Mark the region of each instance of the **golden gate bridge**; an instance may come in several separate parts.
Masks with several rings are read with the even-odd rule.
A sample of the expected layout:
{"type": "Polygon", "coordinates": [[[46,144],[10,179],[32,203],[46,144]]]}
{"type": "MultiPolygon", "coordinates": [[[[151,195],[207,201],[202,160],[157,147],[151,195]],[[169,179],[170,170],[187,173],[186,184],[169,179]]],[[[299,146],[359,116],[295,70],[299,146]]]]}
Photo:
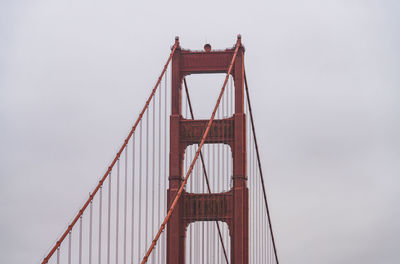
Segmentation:
{"type": "Polygon", "coordinates": [[[50,263],[99,263],[165,263],[172,264],[195,263],[226,263],[239,264],[256,263],[279,264],[267,197],[244,63],[245,50],[239,34],[234,47],[223,50],[212,50],[211,45],[206,44],[203,51],[194,51],[181,48],[177,37],[159,77],[136,121],[115,157],[84,204],[43,260],[41,264],[50,263]],[[186,76],[193,74],[206,74],[225,73],[224,81],[209,119],[196,119],[189,92],[189,85],[186,76]]]}

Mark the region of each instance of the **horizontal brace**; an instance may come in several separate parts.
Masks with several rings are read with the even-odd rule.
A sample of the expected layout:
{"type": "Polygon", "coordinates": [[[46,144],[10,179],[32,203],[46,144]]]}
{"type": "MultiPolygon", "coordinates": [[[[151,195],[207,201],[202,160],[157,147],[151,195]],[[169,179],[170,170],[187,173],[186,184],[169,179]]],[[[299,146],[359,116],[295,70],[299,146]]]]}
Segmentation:
{"type": "Polygon", "coordinates": [[[215,193],[211,194],[207,193],[196,194],[190,193],[184,193],[182,202],[183,210],[184,208],[182,217],[186,222],[205,221],[222,221],[227,222],[232,219],[233,213],[233,195],[232,191],[222,193],[215,193]]]}
{"type": "Polygon", "coordinates": [[[180,59],[180,71],[185,75],[195,73],[227,73],[235,50],[227,50],[225,51],[206,52],[202,51],[198,52],[188,51],[182,51],[180,59]]]}
{"type": "MultiPolygon", "coordinates": [[[[222,143],[230,145],[234,142],[234,119],[232,116],[231,118],[221,119],[215,119],[211,127],[210,131],[205,140],[205,143],[222,143]]],[[[202,137],[208,122],[208,120],[196,120],[180,119],[180,143],[185,145],[198,144],[202,137]]]]}

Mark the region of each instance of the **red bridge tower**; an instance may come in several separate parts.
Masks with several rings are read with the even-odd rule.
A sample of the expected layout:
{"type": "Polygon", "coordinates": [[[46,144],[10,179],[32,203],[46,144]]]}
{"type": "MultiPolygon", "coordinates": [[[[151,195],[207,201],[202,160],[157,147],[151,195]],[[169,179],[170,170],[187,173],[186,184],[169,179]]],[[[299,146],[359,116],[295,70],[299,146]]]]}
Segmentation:
{"type": "MultiPolygon", "coordinates": [[[[235,91],[235,111],[232,117],[214,121],[206,140],[206,144],[220,143],[229,145],[232,153],[233,165],[233,188],[227,192],[222,193],[202,194],[183,193],[168,223],[167,230],[167,264],[185,264],[185,246],[186,230],[189,224],[198,221],[222,221],[228,224],[231,244],[231,264],[248,264],[249,233],[248,229],[249,223],[249,195],[247,186],[246,163],[246,117],[244,113],[244,48],[241,44],[239,35],[239,42],[240,46],[231,73],[234,81],[235,91]]],[[[183,165],[184,153],[187,146],[200,143],[203,132],[209,120],[190,120],[182,118],[182,84],[184,76],[192,74],[217,73],[227,73],[234,54],[234,48],[221,51],[212,51],[209,46],[205,46],[205,51],[192,51],[182,49],[178,46],[172,58],[172,107],[170,119],[170,164],[168,198],[168,205],[173,200],[183,180],[183,165]]]]}

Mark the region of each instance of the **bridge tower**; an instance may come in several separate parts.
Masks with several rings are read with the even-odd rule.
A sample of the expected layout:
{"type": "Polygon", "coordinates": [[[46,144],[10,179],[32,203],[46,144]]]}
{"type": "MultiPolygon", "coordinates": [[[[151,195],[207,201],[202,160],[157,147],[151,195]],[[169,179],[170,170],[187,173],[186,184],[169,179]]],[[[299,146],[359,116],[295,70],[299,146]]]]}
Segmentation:
{"type": "MultiPolygon", "coordinates": [[[[185,264],[185,245],[186,231],[189,224],[198,221],[223,221],[228,225],[231,245],[231,264],[247,264],[249,260],[249,192],[247,187],[246,162],[246,118],[244,111],[244,49],[238,36],[239,49],[231,72],[234,82],[234,116],[224,119],[215,119],[205,142],[207,144],[221,143],[230,146],[233,162],[233,187],[228,191],[223,193],[199,194],[184,192],[167,225],[167,264],[185,264]]],[[[214,52],[207,44],[204,51],[196,51],[186,50],[178,46],[172,58],[171,100],[170,133],[170,161],[168,200],[169,206],[181,185],[184,176],[183,165],[185,149],[190,145],[200,143],[203,132],[209,120],[189,120],[182,117],[182,87],[183,79],[186,75],[212,73],[227,73],[234,54],[234,48],[214,52]]]]}

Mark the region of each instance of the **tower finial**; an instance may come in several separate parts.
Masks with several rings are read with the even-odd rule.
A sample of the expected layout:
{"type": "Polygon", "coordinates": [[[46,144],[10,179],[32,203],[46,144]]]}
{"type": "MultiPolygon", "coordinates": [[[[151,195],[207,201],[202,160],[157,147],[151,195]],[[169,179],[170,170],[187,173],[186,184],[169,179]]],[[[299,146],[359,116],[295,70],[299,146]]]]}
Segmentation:
{"type": "Polygon", "coordinates": [[[241,34],[238,34],[237,37],[237,43],[241,46],[242,45],[241,40],[241,34]]]}

